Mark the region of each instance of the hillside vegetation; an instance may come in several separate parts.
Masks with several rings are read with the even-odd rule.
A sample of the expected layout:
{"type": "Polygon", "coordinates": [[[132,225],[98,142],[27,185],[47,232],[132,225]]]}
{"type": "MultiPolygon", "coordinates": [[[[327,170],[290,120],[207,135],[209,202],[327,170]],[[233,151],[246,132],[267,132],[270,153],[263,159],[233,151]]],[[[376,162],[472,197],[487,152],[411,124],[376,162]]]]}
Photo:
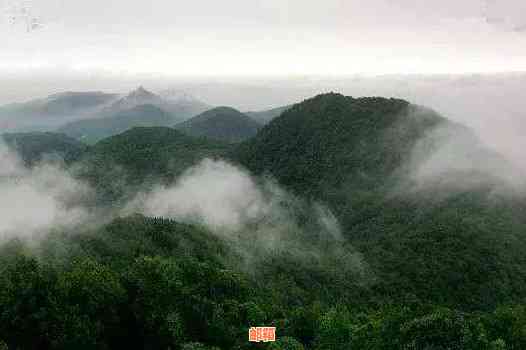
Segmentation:
{"type": "MultiPolygon", "coordinates": [[[[252,349],[292,350],[405,349],[511,350],[526,348],[526,257],[526,201],[518,185],[494,169],[512,170],[503,158],[485,148],[469,129],[453,123],[432,111],[399,99],[348,97],[332,93],[314,97],[291,107],[242,143],[228,143],[204,137],[193,137],[168,127],[138,127],[104,139],[76,154],[67,169],[73,176],[89,183],[97,193],[96,205],[105,210],[99,222],[76,226],[56,227],[37,243],[20,238],[5,241],[0,249],[0,346],[12,349],[179,349],[183,350],[252,349]],[[240,186],[245,221],[238,229],[218,228],[201,219],[184,223],[163,217],[146,217],[137,213],[122,218],[122,209],[137,193],[155,186],[174,184],[179,176],[204,158],[228,159],[240,173],[245,167],[252,175],[233,177],[239,181],[226,189],[234,192],[240,186]],[[277,342],[256,345],[247,341],[250,326],[276,326],[277,342]],[[248,183],[264,189],[254,195],[248,183]]],[[[204,183],[191,184],[210,199],[220,191],[208,176],[204,183]]],[[[196,203],[191,193],[176,200],[192,202],[199,211],[211,203],[196,203]]],[[[219,203],[222,216],[236,198],[227,193],[227,200],[219,203]]],[[[213,172],[222,182],[230,178],[223,173],[213,172]]],[[[65,147],[75,151],[76,144],[65,147]]]]}
{"type": "Polygon", "coordinates": [[[49,160],[56,159],[70,162],[80,157],[88,147],[82,143],[74,139],[63,134],[44,132],[33,132],[31,133],[9,133],[0,135],[0,142],[3,141],[20,156],[23,161],[28,165],[32,165],[43,160],[49,160]]]}
{"type": "MultiPolygon", "coordinates": [[[[526,208],[526,200],[492,193],[497,184],[489,175],[473,186],[455,189],[432,181],[428,186],[417,187],[410,175],[413,170],[408,167],[414,147],[424,147],[426,143],[419,143],[429,132],[439,127],[460,128],[434,112],[414,106],[403,100],[376,98],[355,98],[334,94],[315,97],[291,108],[260,131],[256,137],[244,143],[234,151],[233,157],[256,174],[270,173],[281,183],[299,195],[328,203],[342,225],[345,236],[365,257],[379,276],[378,289],[389,298],[426,300],[464,309],[493,307],[504,300],[520,300],[526,296],[526,262],[521,252],[526,248],[526,222],[521,214],[526,208]]],[[[456,172],[452,169],[447,175],[454,181],[481,176],[476,170],[469,172],[456,172]]],[[[431,158],[434,148],[428,144],[427,149],[419,149],[431,158]]],[[[486,149],[486,160],[492,159],[496,156],[486,149]]]]}
{"type": "Polygon", "coordinates": [[[170,183],[185,170],[205,158],[219,157],[226,153],[230,146],[224,143],[187,136],[174,129],[165,127],[137,127],[115,136],[102,140],[90,148],[76,164],[77,176],[93,185],[103,197],[110,201],[120,199],[125,193],[132,193],[140,187],[148,183],[170,183]]]}

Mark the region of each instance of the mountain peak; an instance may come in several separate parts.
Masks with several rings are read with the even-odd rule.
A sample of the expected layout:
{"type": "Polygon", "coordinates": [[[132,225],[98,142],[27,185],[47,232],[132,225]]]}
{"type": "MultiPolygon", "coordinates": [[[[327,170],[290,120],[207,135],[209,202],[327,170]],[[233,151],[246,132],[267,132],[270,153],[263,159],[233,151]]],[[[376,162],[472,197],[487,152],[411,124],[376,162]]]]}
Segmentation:
{"type": "Polygon", "coordinates": [[[223,107],[216,107],[175,126],[175,128],[191,136],[203,137],[230,142],[239,142],[256,135],[261,125],[236,109],[229,107],[221,106],[223,107]]]}
{"type": "Polygon", "coordinates": [[[156,96],[155,94],[147,90],[142,86],[139,86],[138,88],[130,92],[127,96],[127,98],[132,98],[136,99],[143,98],[152,98],[156,96]]]}

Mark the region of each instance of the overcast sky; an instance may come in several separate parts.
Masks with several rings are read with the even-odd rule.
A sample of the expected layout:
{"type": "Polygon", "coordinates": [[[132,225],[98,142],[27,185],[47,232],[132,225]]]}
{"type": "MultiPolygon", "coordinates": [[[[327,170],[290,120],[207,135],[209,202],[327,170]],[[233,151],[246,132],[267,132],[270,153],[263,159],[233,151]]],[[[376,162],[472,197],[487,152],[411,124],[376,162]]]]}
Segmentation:
{"type": "Polygon", "coordinates": [[[412,73],[449,73],[526,71],[526,0],[444,0],[438,1],[404,0],[150,0],[0,0],[3,14],[0,18],[0,72],[13,74],[17,72],[64,71],[122,74],[150,73],[171,76],[322,75],[412,73]]]}

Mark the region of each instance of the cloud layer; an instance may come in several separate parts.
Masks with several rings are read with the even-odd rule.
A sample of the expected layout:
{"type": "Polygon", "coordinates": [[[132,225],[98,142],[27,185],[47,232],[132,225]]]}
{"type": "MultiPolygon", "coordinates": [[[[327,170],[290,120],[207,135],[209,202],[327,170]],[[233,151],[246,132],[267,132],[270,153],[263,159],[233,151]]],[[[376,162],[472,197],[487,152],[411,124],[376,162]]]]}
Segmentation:
{"type": "Polygon", "coordinates": [[[1,210],[0,223],[0,240],[17,237],[37,239],[44,236],[51,228],[58,228],[71,227],[84,221],[88,214],[86,209],[81,204],[90,193],[89,188],[71,177],[62,169],[57,166],[46,164],[42,164],[30,169],[24,166],[19,157],[6,146],[0,138],[0,162],[1,166],[0,175],[0,206],[1,210]]]}
{"type": "Polygon", "coordinates": [[[254,181],[248,175],[238,168],[225,162],[206,159],[199,165],[189,169],[180,177],[175,185],[168,187],[157,187],[152,192],[142,194],[128,206],[128,210],[138,209],[147,216],[162,216],[184,221],[192,221],[204,224],[214,230],[225,230],[238,231],[248,222],[269,213],[271,203],[266,200],[265,196],[257,187],[254,181]]]}
{"type": "Polygon", "coordinates": [[[114,73],[155,73],[174,76],[188,75],[209,76],[239,75],[342,74],[364,73],[373,74],[398,73],[457,73],[479,71],[483,72],[526,69],[526,36],[518,34],[524,26],[524,6],[520,0],[500,1],[479,0],[427,2],[412,0],[371,0],[364,5],[360,0],[290,1],[269,0],[248,2],[240,0],[154,1],[94,0],[88,2],[77,0],[2,0],[7,4],[4,19],[0,24],[0,39],[3,45],[0,71],[36,71],[67,68],[87,72],[102,70],[114,73]],[[33,31],[33,24],[33,18],[38,24],[33,31]]]}

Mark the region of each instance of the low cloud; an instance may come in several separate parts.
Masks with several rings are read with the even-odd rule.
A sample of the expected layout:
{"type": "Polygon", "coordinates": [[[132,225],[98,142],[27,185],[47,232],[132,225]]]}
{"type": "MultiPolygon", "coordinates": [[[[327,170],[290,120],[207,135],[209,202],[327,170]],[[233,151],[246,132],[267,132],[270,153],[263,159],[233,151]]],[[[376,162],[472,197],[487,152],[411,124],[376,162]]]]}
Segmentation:
{"type": "Polygon", "coordinates": [[[202,223],[214,230],[219,231],[223,230],[238,231],[248,222],[264,215],[269,211],[269,203],[265,201],[264,194],[258,190],[253,180],[245,173],[236,167],[227,163],[208,160],[204,160],[201,164],[186,171],[178,180],[176,184],[170,187],[158,186],[148,193],[142,193],[128,206],[128,210],[138,209],[147,216],[160,216],[173,218],[178,220],[202,223]]]}
{"type": "Polygon", "coordinates": [[[15,238],[26,238],[37,239],[42,237],[53,228],[61,228],[72,227],[86,220],[88,212],[82,205],[83,201],[90,195],[90,189],[85,185],[74,179],[65,171],[57,165],[45,164],[40,164],[32,168],[26,167],[15,152],[9,149],[0,138],[0,207],[2,211],[0,219],[0,240],[15,238]]]}
{"type": "Polygon", "coordinates": [[[451,122],[443,122],[428,131],[415,145],[410,155],[410,159],[407,165],[409,181],[419,190],[439,185],[442,189],[459,190],[469,190],[479,187],[491,188],[501,194],[505,192],[518,194],[523,193],[526,188],[526,183],[523,170],[505,157],[485,144],[473,131],[462,125],[451,122]]]}
{"type": "Polygon", "coordinates": [[[234,247],[250,266],[267,256],[285,254],[288,258],[311,262],[315,264],[332,264],[336,262],[350,273],[359,274],[366,274],[367,267],[359,253],[346,243],[337,219],[328,208],[320,203],[310,203],[294,196],[284,190],[273,179],[263,178],[255,178],[243,169],[220,160],[205,159],[199,164],[189,169],[171,186],[159,186],[150,191],[142,193],[129,203],[122,214],[127,215],[137,212],[147,216],[166,217],[182,222],[203,225],[234,247]]]}
{"type": "MultiPolygon", "coordinates": [[[[147,216],[156,216],[169,217],[176,220],[201,224],[216,232],[227,233],[238,232],[263,223],[267,226],[276,225],[284,227],[297,223],[293,217],[296,210],[305,205],[299,199],[295,198],[282,189],[276,182],[267,178],[257,179],[241,168],[220,160],[204,159],[202,162],[184,172],[172,186],[157,186],[151,191],[140,193],[134,200],[129,203],[124,211],[125,214],[138,211],[147,216]]],[[[341,239],[339,224],[328,208],[316,203],[309,208],[316,224],[332,237],[336,239],[341,239]]]]}

